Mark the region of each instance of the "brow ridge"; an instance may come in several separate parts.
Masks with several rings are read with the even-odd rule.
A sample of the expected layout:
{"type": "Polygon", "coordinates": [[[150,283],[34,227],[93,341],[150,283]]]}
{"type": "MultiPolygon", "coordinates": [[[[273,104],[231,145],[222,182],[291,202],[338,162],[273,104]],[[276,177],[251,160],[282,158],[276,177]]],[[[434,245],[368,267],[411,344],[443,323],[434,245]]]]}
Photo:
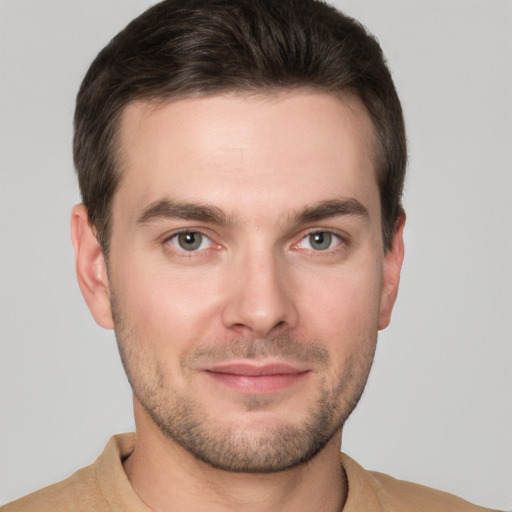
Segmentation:
{"type": "Polygon", "coordinates": [[[339,216],[352,216],[361,217],[365,219],[369,219],[369,213],[367,208],[355,198],[343,198],[323,201],[314,204],[307,207],[296,215],[294,220],[300,224],[316,221],[339,216]]]}
{"type": "MultiPolygon", "coordinates": [[[[137,220],[137,224],[146,224],[163,219],[182,219],[221,224],[228,224],[227,215],[218,207],[206,204],[179,202],[165,198],[154,201],[145,209],[137,220]]],[[[303,210],[292,216],[292,221],[297,224],[302,224],[339,216],[357,216],[367,219],[369,215],[367,208],[355,198],[342,198],[322,201],[305,207],[303,210]]]]}
{"type": "Polygon", "coordinates": [[[170,219],[177,218],[181,219],[223,224],[227,223],[227,219],[225,213],[215,206],[196,203],[189,203],[179,202],[164,198],[153,202],[147,207],[144,210],[137,220],[137,224],[145,224],[162,219],[170,219]]]}

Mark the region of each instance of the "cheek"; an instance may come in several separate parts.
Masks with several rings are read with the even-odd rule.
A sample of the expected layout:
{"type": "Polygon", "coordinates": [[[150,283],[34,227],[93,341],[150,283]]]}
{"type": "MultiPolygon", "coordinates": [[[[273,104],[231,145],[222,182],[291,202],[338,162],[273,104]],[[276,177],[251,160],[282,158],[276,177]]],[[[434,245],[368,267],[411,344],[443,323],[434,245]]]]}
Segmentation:
{"type": "Polygon", "coordinates": [[[378,329],[380,294],[382,280],[378,265],[374,264],[360,268],[353,267],[340,269],[336,272],[330,272],[321,278],[316,279],[314,287],[309,286],[307,293],[303,293],[300,300],[303,324],[311,337],[318,337],[320,341],[330,346],[331,351],[346,354],[352,351],[360,342],[374,337],[378,329]]]}
{"type": "Polygon", "coordinates": [[[218,298],[215,285],[216,277],[215,272],[206,272],[192,268],[176,269],[164,264],[152,263],[138,264],[142,257],[119,267],[113,277],[117,298],[127,318],[132,325],[136,325],[139,331],[154,344],[161,344],[173,348],[183,347],[189,342],[208,335],[216,314],[218,298]]]}

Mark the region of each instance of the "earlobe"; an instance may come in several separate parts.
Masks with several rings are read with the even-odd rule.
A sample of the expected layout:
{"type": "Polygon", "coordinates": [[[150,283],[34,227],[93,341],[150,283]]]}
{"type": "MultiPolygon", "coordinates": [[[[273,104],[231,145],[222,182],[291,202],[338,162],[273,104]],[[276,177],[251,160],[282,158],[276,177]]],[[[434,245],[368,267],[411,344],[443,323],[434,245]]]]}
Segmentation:
{"type": "Polygon", "coordinates": [[[392,311],[398,292],[400,276],[404,254],[403,230],[405,223],[405,213],[402,212],[397,221],[392,240],[391,246],[384,257],[383,282],[381,292],[379,323],[379,330],[385,329],[389,325],[392,311]]]}
{"type": "Polygon", "coordinates": [[[113,329],[113,322],[111,309],[109,285],[106,265],[102,249],[95,235],[94,228],[89,222],[87,210],[83,204],[78,204],[73,208],[71,218],[71,234],[75,255],[75,264],[78,283],[83,296],[94,318],[99,325],[108,329],[113,329]]]}

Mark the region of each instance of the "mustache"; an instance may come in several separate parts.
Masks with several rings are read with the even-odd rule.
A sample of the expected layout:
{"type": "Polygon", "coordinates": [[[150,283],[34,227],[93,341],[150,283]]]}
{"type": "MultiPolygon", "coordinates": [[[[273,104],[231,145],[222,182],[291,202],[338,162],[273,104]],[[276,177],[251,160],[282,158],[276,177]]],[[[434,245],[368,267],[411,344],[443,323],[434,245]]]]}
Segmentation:
{"type": "Polygon", "coordinates": [[[282,334],[271,337],[265,338],[240,337],[223,340],[216,340],[206,345],[196,347],[181,360],[181,367],[195,368],[220,362],[238,359],[259,360],[274,358],[298,363],[309,364],[322,368],[327,367],[330,362],[329,351],[322,345],[313,341],[304,341],[288,334],[282,334]]]}

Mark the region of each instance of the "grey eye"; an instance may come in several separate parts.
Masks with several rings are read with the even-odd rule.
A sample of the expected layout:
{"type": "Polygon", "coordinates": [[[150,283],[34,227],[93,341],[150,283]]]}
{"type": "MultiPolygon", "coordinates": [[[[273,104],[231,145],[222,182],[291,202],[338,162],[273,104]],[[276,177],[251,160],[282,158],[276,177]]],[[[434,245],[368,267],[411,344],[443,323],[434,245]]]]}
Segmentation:
{"type": "Polygon", "coordinates": [[[200,232],[183,232],[177,234],[170,238],[169,242],[175,247],[182,250],[189,252],[207,248],[211,246],[211,240],[200,232]]]}
{"type": "Polygon", "coordinates": [[[303,249],[307,249],[317,251],[324,251],[332,248],[339,244],[341,240],[339,236],[333,233],[326,231],[320,231],[318,232],[311,233],[302,239],[299,245],[299,247],[303,249]]]}
{"type": "Polygon", "coordinates": [[[331,247],[332,241],[332,234],[328,232],[320,232],[309,235],[310,244],[313,249],[318,250],[325,250],[331,247]]]}

